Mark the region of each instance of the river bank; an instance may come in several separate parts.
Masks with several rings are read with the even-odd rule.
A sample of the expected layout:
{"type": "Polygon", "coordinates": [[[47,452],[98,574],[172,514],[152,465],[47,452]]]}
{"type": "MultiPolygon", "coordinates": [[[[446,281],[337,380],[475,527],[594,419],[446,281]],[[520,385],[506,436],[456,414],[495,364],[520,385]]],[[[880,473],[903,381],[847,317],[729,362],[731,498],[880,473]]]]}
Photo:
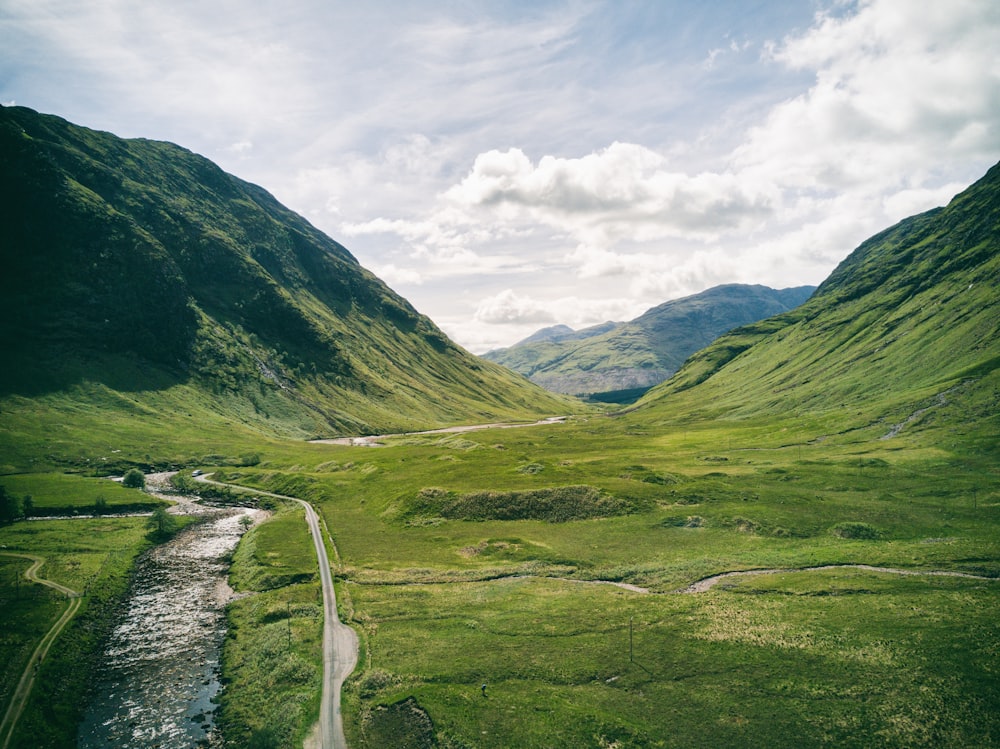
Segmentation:
{"type": "Polygon", "coordinates": [[[80,728],[80,748],[154,746],[166,749],[196,746],[219,747],[223,744],[215,723],[215,700],[220,690],[220,651],[226,630],[225,606],[232,594],[226,583],[230,556],[245,528],[241,520],[256,511],[245,509],[202,510],[205,520],[182,530],[172,539],[141,555],[133,573],[129,593],[97,669],[92,697],[80,728]]]}

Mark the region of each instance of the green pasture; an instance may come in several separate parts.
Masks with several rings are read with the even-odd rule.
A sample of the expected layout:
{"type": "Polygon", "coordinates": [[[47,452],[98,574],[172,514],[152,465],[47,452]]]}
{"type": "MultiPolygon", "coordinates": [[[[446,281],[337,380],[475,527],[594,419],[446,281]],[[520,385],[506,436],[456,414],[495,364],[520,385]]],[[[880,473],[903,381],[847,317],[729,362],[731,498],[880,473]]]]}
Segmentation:
{"type": "Polygon", "coordinates": [[[318,717],[322,669],[323,609],[316,557],[301,506],[281,506],[269,520],[247,532],[235,552],[229,582],[240,596],[227,607],[228,632],[223,648],[223,670],[225,686],[221,699],[220,724],[231,746],[301,746],[307,732],[318,717]]]}
{"type": "Polygon", "coordinates": [[[363,636],[363,662],[344,699],[351,745],[474,746],[987,746],[1000,741],[999,692],[993,658],[1000,646],[1000,628],[995,622],[1000,584],[992,580],[887,574],[850,568],[731,579],[698,595],[677,592],[694,581],[722,571],[860,564],[916,570],[949,570],[992,578],[1000,576],[999,496],[993,449],[901,437],[881,441],[880,426],[834,433],[834,421],[821,416],[808,421],[658,425],[621,418],[594,417],[564,425],[392,439],[382,449],[300,444],[264,452],[258,466],[227,469],[218,477],[309,499],[322,511],[339,553],[345,611],[363,636]],[[439,498],[488,491],[527,492],[582,484],[629,503],[631,512],[558,523],[535,519],[469,520],[432,514],[439,498]],[[645,593],[610,586],[609,581],[639,586],[645,593]]]}
{"type": "MultiPolygon", "coordinates": [[[[341,613],[362,635],[362,659],[343,699],[351,746],[535,747],[782,746],[979,747],[1000,744],[996,663],[1000,637],[995,621],[1000,583],[970,577],[906,576],[848,568],[728,579],[706,593],[678,593],[695,581],[720,572],[856,564],[1000,578],[1000,488],[996,444],[986,433],[940,423],[931,431],[905,430],[886,440],[886,424],[857,415],[818,412],[805,417],[702,421],[667,415],[577,417],[561,425],[385,439],[385,447],[359,448],[297,442],[210,439],[150,454],[149,462],[211,466],[217,479],[307,499],[320,511],[333,538],[341,613]],[[520,514],[511,519],[494,512],[498,496],[520,514]]],[[[300,508],[279,506],[273,517],[247,534],[235,554],[230,581],[241,597],[230,605],[220,723],[232,742],[263,746],[298,746],[318,713],[322,612],[313,549],[300,508]]],[[[70,586],[85,584],[101,565],[73,545],[92,541],[81,536],[52,556],[51,576],[70,586]]],[[[83,486],[128,491],[95,479],[60,474],[35,477],[34,487],[6,484],[14,494],[66,491],[83,486]]],[[[47,549],[41,521],[0,528],[0,542],[47,549]]],[[[60,602],[41,599],[27,619],[52,617],[60,602]]],[[[141,524],[142,519],[100,518],[77,523],[141,524]]],[[[21,563],[7,560],[5,580],[21,563]]]]}
{"type": "Polygon", "coordinates": [[[107,372],[108,381],[126,380],[144,384],[135,391],[119,392],[106,385],[90,381],[78,382],[67,389],[32,398],[8,397],[3,400],[3,428],[0,432],[0,474],[70,470],[93,476],[122,475],[129,467],[162,470],[228,461],[237,464],[242,457],[274,439],[247,428],[232,415],[219,413],[219,408],[232,402],[238,416],[240,407],[253,409],[229,393],[210,394],[190,385],[172,385],[143,379],[130,362],[116,362],[124,369],[107,372]]]}
{"type": "Polygon", "coordinates": [[[802,580],[747,582],[740,586],[701,594],[642,595],[610,587],[539,579],[520,579],[427,586],[352,586],[351,593],[368,640],[371,660],[383,672],[379,690],[371,690],[363,676],[354,682],[349,704],[358,711],[355,738],[359,746],[373,746],[387,707],[412,696],[429,718],[444,745],[489,747],[618,746],[993,746],[1000,724],[992,708],[1000,697],[994,666],[1000,631],[992,613],[1000,600],[995,582],[906,578],[902,583],[886,575],[837,572],[798,574],[802,580]]]}
{"type": "Polygon", "coordinates": [[[22,499],[30,495],[34,514],[40,515],[59,514],[95,514],[125,510],[134,511],[150,510],[166,503],[139,490],[123,487],[121,483],[102,478],[89,477],[78,474],[47,473],[0,475],[0,484],[10,493],[22,499]]]}
{"type": "MultiPolygon", "coordinates": [[[[0,552],[33,554],[46,560],[37,574],[85,595],[82,608],[58,638],[37,673],[36,682],[10,747],[58,747],[72,743],[94,665],[119,603],[127,589],[130,571],[136,556],[151,545],[145,518],[109,517],[64,520],[31,520],[0,527],[0,552]]],[[[0,599],[4,600],[0,644],[0,661],[3,665],[0,696],[4,708],[36,645],[61,615],[67,598],[48,587],[22,579],[30,560],[0,554],[0,599]]]]}
{"type": "MultiPolygon", "coordinates": [[[[0,553],[0,598],[3,610],[3,631],[0,637],[0,703],[5,709],[34,649],[47,631],[59,617],[66,605],[66,597],[52,588],[24,580],[24,573],[33,562],[29,559],[13,557],[0,553]]],[[[39,573],[43,578],[48,571],[43,567],[39,573]]]]}

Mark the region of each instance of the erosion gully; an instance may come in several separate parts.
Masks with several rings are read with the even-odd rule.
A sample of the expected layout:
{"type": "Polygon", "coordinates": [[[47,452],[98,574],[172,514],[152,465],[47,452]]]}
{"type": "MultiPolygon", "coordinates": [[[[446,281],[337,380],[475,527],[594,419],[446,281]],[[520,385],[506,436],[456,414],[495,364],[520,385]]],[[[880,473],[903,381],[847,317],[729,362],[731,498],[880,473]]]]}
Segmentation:
{"type": "Polygon", "coordinates": [[[101,660],[91,698],[80,728],[78,745],[79,749],[150,747],[162,749],[214,748],[223,746],[215,720],[215,698],[220,692],[220,654],[225,632],[224,607],[233,594],[227,583],[228,559],[245,528],[243,518],[260,512],[249,508],[207,508],[181,501],[179,512],[204,514],[203,522],[192,524],[165,543],[150,550],[138,560],[127,598],[101,660]]]}

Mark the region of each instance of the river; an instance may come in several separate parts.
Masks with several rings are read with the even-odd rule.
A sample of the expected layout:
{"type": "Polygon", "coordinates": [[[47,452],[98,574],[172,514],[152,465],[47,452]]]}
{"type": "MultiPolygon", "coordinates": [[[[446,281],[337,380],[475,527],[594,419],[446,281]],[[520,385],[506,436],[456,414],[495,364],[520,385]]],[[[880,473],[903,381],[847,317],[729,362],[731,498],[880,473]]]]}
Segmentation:
{"type": "Polygon", "coordinates": [[[244,529],[241,519],[256,512],[242,507],[212,511],[208,520],[189,526],[170,541],[150,550],[138,560],[129,593],[98,667],[95,686],[80,729],[79,749],[123,749],[137,747],[166,749],[213,748],[221,746],[213,699],[220,693],[220,654],[225,631],[224,608],[232,593],[227,584],[228,554],[235,548],[244,529]]]}

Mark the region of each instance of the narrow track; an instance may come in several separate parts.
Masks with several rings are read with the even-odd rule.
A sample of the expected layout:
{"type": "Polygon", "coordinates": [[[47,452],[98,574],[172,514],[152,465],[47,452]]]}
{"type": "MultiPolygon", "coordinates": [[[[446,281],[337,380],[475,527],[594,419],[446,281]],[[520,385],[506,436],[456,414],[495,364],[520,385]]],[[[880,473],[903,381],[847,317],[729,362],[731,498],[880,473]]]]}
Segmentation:
{"type": "Polygon", "coordinates": [[[955,571],[910,569],[876,566],[864,564],[832,564],[826,565],[792,568],[759,569],[724,572],[701,579],[676,592],[686,594],[705,592],[724,580],[731,578],[788,573],[852,569],[906,576],[939,576],[994,581],[998,579],[990,577],[955,571]]]}
{"type": "Polygon", "coordinates": [[[210,480],[211,473],[197,477],[199,481],[249,493],[292,501],[303,506],[317,556],[324,602],[323,655],[323,676],[320,715],[318,726],[308,743],[320,749],[348,749],[343,727],[341,712],[341,692],[343,681],[354,671],[358,656],[358,640],[355,631],[340,621],[337,612],[336,599],[329,561],[318,517],[310,504],[298,498],[210,480]]]}
{"type": "Polygon", "coordinates": [[[66,595],[69,599],[69,604],[60,617],[40,641],[28,662],[14,691],[0,726],[1,749],[7,749],[13,736],[17,724],[34,684],[37,666],[44,660],[52,644],[68,623],[78,611],[83,602],[79,593],[58,583],[37,576],[37,571],[46,562],[45,558],[36,555],[10,552],[0,552],[6,556],[30,559],[34,562],[24,573],[26,579],[48,586],[66,595]]]}

